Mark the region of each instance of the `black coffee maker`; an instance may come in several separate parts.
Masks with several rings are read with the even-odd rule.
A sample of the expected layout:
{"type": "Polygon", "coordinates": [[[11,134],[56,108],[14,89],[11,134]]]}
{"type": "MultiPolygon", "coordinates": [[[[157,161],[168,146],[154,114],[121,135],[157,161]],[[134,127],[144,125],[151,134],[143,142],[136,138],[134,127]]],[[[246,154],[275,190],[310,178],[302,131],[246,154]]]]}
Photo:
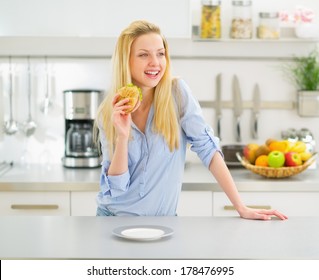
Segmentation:
{"type": "Polygon", "coordinates": [[[65,155],[63,159],[63,164],[65,167],[76,168],[90,168],[99,167],[101,161],[98,149],[93,140],[93,130],[94,120],[96,116],[98,107],[102,97],[102,91],[96,90],[65,90],[64,93],[65,134],[65,155]]]}

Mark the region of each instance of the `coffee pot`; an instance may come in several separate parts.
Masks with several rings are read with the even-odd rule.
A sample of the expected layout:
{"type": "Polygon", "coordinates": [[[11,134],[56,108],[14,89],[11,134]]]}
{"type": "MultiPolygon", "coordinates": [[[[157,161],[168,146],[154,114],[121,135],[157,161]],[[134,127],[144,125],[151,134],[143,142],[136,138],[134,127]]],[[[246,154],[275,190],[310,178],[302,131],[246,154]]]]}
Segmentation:
{"type": "Polygon", "coordinates": [[[93,90],[64,90],[65,122],[65,155],[63,159],[63,165],[66,167],[76,168],[99,167],[101,161],[99,152],[97,147],[93,140],[93,129],[94,121],[101,98],[101,91],[93,90]]]}

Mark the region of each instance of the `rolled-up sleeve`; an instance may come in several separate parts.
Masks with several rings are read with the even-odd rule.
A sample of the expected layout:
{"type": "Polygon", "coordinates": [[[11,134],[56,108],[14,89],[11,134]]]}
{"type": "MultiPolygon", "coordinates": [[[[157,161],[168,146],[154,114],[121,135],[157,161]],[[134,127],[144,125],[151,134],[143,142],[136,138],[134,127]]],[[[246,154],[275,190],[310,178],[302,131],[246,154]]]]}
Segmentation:
{"type": "Polygon", "coordinates": [[[114,197],[120,196],[122,194],[127,190],[129,186],[130,179],[129,170],[124,173],[120,175],[112,176],[114,175],[107,175],[107,169],[109,168],[104,165],[102,165],[102,170],[100,178],[100,187],[103,194],[104,195],[108,195],[114,197]]]}
{"type": "Polygon", "coordinates": [[[114,176],[112,175],[108,175],[108,171],[110,164],[110,160],[108,150],[108,146],[107,141],[104,130],[99,126],[99,131],[101,147],[103,159],[102,163],[100,179],[100,186],[103,196],[110,196],[115,197],[119,196],[125,192],[128,188],[130,183],[130,175],[129,171],[119,175],[114,176]]]}
{"type": "Polygon", "coordinates": [[[201,160],[206,167],[208,168],[212,158],[216,152],[222,153],[220,146],[220,141],[218,137],[214,136],[214,132],[212,128],[208,125],[203,116],[202,111],[198,102],[192,95],[188,86],[181,79],[180,84],[182,96],[182,106],[181,125],[185,134],[186,134],[187,140],[191,146],[191,150],[195,152],[201,160]]]}

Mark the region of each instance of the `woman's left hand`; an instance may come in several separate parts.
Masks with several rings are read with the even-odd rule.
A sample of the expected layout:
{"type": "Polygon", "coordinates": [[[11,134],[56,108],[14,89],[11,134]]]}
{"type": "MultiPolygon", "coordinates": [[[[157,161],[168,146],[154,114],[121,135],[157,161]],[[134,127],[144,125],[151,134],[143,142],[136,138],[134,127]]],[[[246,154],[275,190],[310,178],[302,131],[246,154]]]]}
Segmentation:
{"type": "Polygon", "coordinates": [[[280,212],[276,210],[272,209],[255,209],[247,207],[238,212],[242,218],[248,219],[265,220],[270,220],[272,216],[273,217],[276,217],[282,220],[284,220],[288,219],[288,217],[280,212]]]}

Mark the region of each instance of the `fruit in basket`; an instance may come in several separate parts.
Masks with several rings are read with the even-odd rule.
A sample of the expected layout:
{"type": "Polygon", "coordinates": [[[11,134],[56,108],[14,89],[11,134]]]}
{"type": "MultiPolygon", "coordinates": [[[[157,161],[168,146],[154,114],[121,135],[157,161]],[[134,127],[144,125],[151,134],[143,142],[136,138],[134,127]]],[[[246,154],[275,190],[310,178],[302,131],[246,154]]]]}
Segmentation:
{"type": "Polygon", "coordinates": [[[268,155],[261,155],[257,157],[255,163],[256,166],[262,166],[266,167],[270,166],[268,164],[268,155]]]}
{"type": "Polygon", "coordinates": [[[290,165],[290,167],[294,166],[298,166],[302,164],[302,161],[300,153],[294,152],[290,151],[292,152],[289,152],[285,153],[285,165],[289,167],[290,165]]]}
{"type": "Polygon", "coordinates": [[[256,152],[259,146],[260,145],[253,143],[252,143],[245,145],[245,147],[243,149],[243,154],[246,159],[252,164],[254,164],[256,159],[256,152]]]}
{"type": "Polygon", "coordinates": [[[276,139],[272,138],[268,138],[265,142],[266,146],[269,146],[272,142],[277,141],[276,139]]]}
{"type": "Polygon", "coordinates": [[[269,144],[269,146],[268,146],[271,151],[280,151],[285,153],[286,152],[290,149],[290,145],[288,141],[283,140],[281,141],[274,141],[269,144]]]}
{"type": "Polygon", "coordinates": [[[301,159],[303,162],[307,161],[310,157],[311,159],[312,153],[306,151],[301,153],[300,152],[301,159]]]}
{"type": "Polygon", "coordinates": [[[263,144],[259,146],[256,151],[256,160],[259,156],[264,155],[268,155],[270,153],[270,149],[269,148],[266,144],[263,144]]]}
{"type": "Polygon", "coordinates": [[[279,151],[273,151],[268,154],[268,165],[271,167],[273,167],[277,168],[282,167],[285,163],[285,154],[283,152],[279,151]]]}
{"type": "Polygon", "coordinates": [[[301,141],[296,141],[298,142],[294,143],[290,149],[290,151],[294,152],[301,153],[306,151],[306,147],[307,148],[305,143],[301,141]]]}

